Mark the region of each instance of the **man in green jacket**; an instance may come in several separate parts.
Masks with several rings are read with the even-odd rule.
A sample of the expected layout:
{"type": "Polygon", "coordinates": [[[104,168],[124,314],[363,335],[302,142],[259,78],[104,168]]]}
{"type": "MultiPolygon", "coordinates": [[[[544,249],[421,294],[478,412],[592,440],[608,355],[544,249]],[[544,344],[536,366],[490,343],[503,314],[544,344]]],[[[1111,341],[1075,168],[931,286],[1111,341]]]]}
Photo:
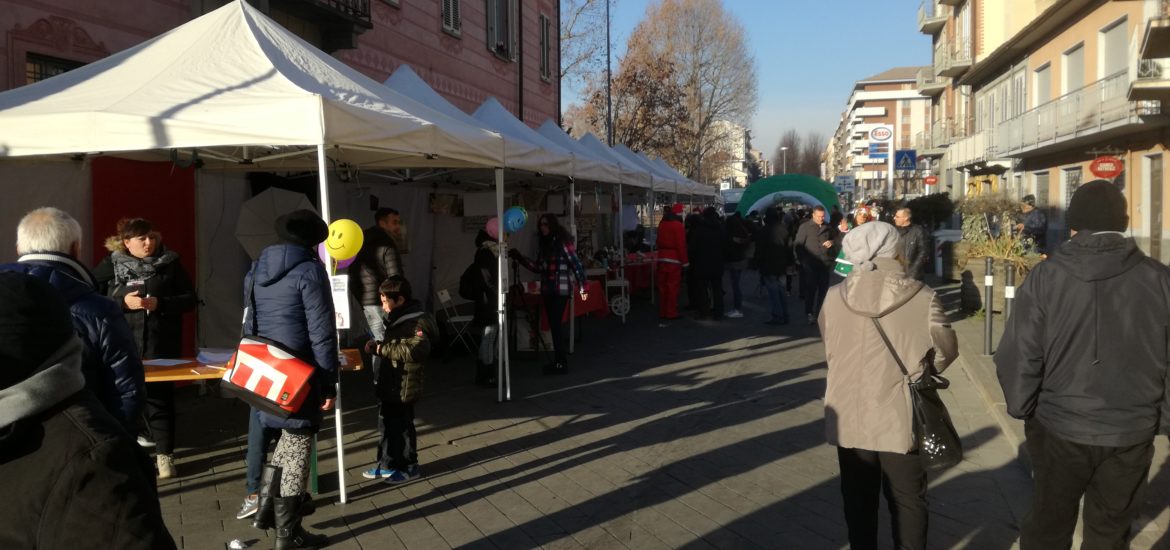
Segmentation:
{"type": "Polygon", "coordinates": [[[414,404],[422,392],[424,370],[431,357],[432,343],[439,335],[435,319],[423,310],[421,303],[413,298],[410,284],[404,277],[392,277],[381,283],[379,290],[384,316],[385,340],[372,340],[366,344],[366,351],[385,360],[377,382],[377,393],[381,403],[380,420],[380,443],[378,449],[378,461],[374,468],[363,473],[367,479],[382,479],[391,484],[406,482],[419,476],[417,457],[417,436],[414,424],[414,404]]]}

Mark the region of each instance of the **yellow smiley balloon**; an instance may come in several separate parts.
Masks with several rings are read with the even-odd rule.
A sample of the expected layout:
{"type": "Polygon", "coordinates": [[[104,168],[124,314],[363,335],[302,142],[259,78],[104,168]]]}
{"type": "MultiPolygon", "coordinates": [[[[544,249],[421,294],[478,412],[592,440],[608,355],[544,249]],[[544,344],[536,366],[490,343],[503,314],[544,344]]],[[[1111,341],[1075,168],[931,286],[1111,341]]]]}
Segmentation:
{"type": "Polygon", "coordinates": [[[357,223],[348,219],[337,219],[329,225],[329,235],[325,242],[326,251],[334,259],[340,261],[352,258],[358,253],[364,241],[363,231],[357,223]]]}

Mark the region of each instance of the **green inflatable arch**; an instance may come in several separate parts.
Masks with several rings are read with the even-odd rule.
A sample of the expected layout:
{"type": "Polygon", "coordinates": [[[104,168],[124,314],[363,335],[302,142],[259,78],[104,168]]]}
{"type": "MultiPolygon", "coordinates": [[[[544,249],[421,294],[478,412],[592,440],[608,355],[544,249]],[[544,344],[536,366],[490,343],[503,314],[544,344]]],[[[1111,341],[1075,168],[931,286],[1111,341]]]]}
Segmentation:
{"type": "Polygon", "coordinates": [[[836,190],[832,185],[816,177],[798,174],[787,174],[774,176],[756,181],[746,188],[738,204],[737,211],[745,216],[754,211],[762,212],[768,207],[784,199],[789,199],[812,205],[823,205],[827,210],[834,206],[839,206],[836,190]]]}

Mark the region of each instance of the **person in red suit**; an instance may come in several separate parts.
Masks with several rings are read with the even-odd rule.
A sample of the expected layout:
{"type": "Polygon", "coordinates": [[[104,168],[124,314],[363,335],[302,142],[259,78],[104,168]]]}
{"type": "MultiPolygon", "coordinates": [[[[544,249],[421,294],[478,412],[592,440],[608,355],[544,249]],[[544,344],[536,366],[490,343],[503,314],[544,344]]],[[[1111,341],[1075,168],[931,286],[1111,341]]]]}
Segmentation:
{"type": "Polygon", "coordinates": [[[682,204],[675,204],[666,209],[658,228],[656,244],[658,265],[657,282],[659,293],[659,312],[661,318],[669,320],[680,318],[677,308],[683,267],[689,264],[684,226],[681,218],[684,208],[682,204]]]}

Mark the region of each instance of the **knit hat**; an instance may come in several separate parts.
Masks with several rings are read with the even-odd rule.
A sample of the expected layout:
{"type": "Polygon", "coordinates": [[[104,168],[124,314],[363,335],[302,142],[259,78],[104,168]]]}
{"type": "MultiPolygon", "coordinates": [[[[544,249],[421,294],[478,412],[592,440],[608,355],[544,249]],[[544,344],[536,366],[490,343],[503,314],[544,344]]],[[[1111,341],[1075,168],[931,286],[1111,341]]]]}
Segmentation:
{"type": "Polygon", "coordinates": [[[328,237],[328,227],[314,211],[301,209],[278,217],[275,223],[275,231],[282,242],[310,248],[316,247],[328,237]]]}
{"type": "Polygon", "coordinates": [[[1123,231],[1127,229],[1129,220],[1127,202],[1120,188],[1105,180],[1095,180],[1078,187],[1071,200],[1067,213],[1067,221],[1070,229],[1078,231],[1123,231]]]}
{"type": "Polygon", "coordinates": [[[26,379],[52,355],[61,349],[75,333],[69,308],[57,290],[42,279],[16,272],[0,272],[0,389],[8,388],[26,379]]]}
{"type": "Polygon", "coordinates": [[[671,208],[671,212],[676,215],[680,215],[684,213],[685,207],[682,203],[674,203],[671,208]]]}
{"type": "Polygon", "coordinates": [[[855,227],[846,234],[842,245],[846,260],[854,265],[854,271],[871,271],[877,268],[872,262],[876,258],[894,258],[898,250],[899,234],[894,226],[885,222],[875,221],[855,227]]]}

